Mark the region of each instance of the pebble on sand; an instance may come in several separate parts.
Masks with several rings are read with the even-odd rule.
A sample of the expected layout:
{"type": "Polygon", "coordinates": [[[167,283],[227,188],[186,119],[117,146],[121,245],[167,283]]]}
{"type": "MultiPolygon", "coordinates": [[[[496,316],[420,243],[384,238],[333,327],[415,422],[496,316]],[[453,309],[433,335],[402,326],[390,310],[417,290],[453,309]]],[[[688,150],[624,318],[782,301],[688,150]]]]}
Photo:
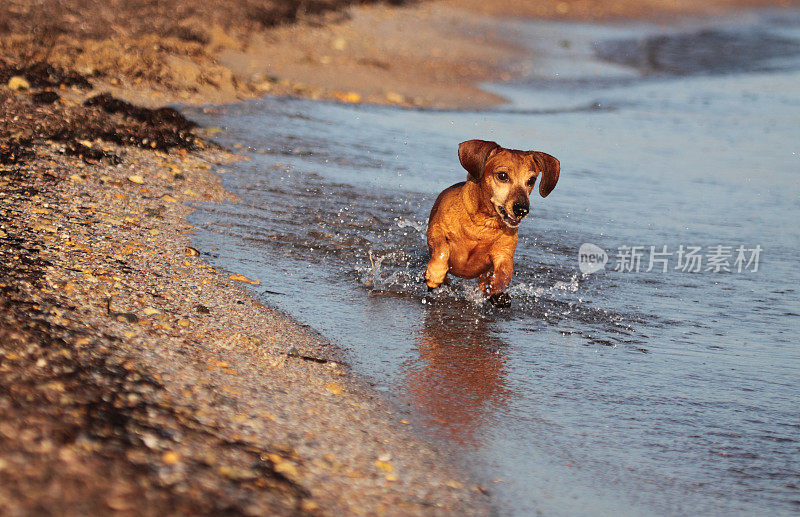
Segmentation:
{"type": "Polygon", "coordinates": [[[391,103],[398,104],[402,104],[406,102],[406,100],[404,96],[398,93],[390,91],[386,93],[386,100],[391,103]]]}
{"type": "Polygon", "coordinates": [[[15,91],[20,90],[26,90],[30,88],[30,84],[24,77],[20,76],[12,76],[9,80],[7,84],[8,88],[15,91]]]}

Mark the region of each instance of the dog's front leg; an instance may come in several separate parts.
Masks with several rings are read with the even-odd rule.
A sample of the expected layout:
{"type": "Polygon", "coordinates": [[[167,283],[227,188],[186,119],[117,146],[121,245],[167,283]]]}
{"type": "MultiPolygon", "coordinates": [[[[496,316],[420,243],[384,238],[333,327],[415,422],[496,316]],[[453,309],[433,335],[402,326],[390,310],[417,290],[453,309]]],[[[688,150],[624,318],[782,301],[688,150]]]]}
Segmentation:
{"type": "Polygon", "coordinates": [[[494,254],[491,256],[493,265],[493,271],[489,280],[489,302],[498,307],[509,307],[511,304],[510,296],[504,291],[508,286],[513,275],[514,264],[513,259],[505,254],[494,254]]]}
{"type": "Polygon", "coordinates": [[[490,268],[485,272],[478,277],[478,289],[480,293],[488,295],[490,292],[490,284],[493,274],[493,269],[490,268]]]}
{"type": "Polygon", "coordinates": [[[449,269],[449,245],[443,237],[442,239],[431,239],[429,245],[431,256],[425,274],[426,285],[431,289],[437,288],[444,282],[449,269]]]}

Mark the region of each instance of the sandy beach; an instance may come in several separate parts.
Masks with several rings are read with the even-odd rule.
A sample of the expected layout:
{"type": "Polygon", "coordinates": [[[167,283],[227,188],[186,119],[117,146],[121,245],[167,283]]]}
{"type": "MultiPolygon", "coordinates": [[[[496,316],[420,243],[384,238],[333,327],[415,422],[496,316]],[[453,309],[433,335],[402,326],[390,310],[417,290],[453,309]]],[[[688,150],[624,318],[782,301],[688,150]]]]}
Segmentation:
{"type": "Polygon", "coordinates": [[[294,3],[243,1],[223,9],[213,3],[200,6],[181,0],[168,4],[115,2],[92,5],[92,16],[85,16],[86,5],[79,0],[58,4],[11,0],[7,18],[0,24],[0,51],[9,64],[44,62],[91,77],[92,88],[151,108],[169,103],[214,104],[268,95],[414,106],[477,107],[499,104],[504,100],[478,88],[480,82],[510,80],[524,70],[526,51],[514,44],[515,34],[503,20],[517,18],[545,18],[588,21],[618,21],[628,19],[669,20],[681,16],[714,16],[742,8],[784,8],[798,5],[797,0],[714,0],[702,3],[668,0],[590,2],[586,0],[555,0],[506,3],[459,0],[416,2],[360,3],[359,7],[348,7],[348,0],[315,2],[313,10],[294,3]]]}
{"type": "Polygon", "coordinates": [[[234,200],[221,186],[226,164],[242,158],[214,144],[214,129],[200,128],[164,104],[213,104],[268,95],[288,95],[353,102],[453,108],[497,105],[504,100],[477,87],[478,82],[511,80],[523,70],[526,52],[515,46],[499,15],[590,20],[716,14],[740,7],[787,7],[798,3],[717,0],[703,4],[664,1],[591,3],[583,0],[514,3],[514,9],[470,0],[348,7],[347,2],[319,2],[311,12],[279,3],[236,2],[237,9],[220,9],[213,1],[197,9],[187,2],[112,2],[100,6],[83,1],[34,3],[12,0],[0,28],[0,429],[0,504],[3,515],[168,514],[471,514],[491,514],[491,487],[480,486],[445,452],[414,435],[401,417],[349,369],[341,354],[322,337],[252,297],[253,281],[235,271],[215,271],[189,242],[194,229],[185,221],[194,203],[234,200]]]}
{"type": "MultiPolygon", "coordinates": [[[[48,513],[81,514],[110,511],[151,515],[230,512],[251,515],[302,513],[433,513],[485,507],[484,491],[441,460],[435,451],[409,434],[403,422],[353,377],[332,348],[313,333],[253,300],[244,287],[250,279],[208,268],[189,241],[193,228],[184,221],[192,202],[231,199],[210,170],[236,157],[222,150],[205,147],[199,136],[174,147],[162,140],[136,139],[141,147],[113,145],[76,126],[75,140],[38,143],[21,151],[4,147],[0,252],[2,259],[2,412],[0,456],[0,499],[7,515],[48,513]]],[[[51,116],[85,117],[120,136],[138,130],[98,108],[55,108],[47,115],[31,104],[33,125],[51,116]]],[[[18,119],[16,130],[31,130],[18,119]]],[[[25,94],[19,104],[33,103],[25,94]]]]}

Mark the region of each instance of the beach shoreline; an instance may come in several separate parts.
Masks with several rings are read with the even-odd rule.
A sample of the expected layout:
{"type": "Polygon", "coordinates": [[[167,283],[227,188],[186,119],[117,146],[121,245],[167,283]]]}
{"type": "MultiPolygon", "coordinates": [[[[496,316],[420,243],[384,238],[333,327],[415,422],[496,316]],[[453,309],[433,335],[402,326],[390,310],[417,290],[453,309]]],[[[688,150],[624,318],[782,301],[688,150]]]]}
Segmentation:
{"type": "MultiPolygon", "coordinates": [[[[474,86],[484,81],[512,79],[526,54],[495,33],[501,25],[487,14],[509,16],[511,12],[482,13],[483,4],[455,1],[395,7],[383,5],[354,8],[346,17],[337,9],[243,35],[217,26],[206,35],[148,36],[136,33],[121,39],[95,39],[66,32],[36,49],[21,28],[5,41],[0,92],[0,258],[0,342],[0,503],[12,516],[39,513],[83,514],[96,509],[114,513],[361,514],[491,514],[489,492],[429,443],[415,436],[400,417],[349,369],[333,347],[321,337],[255,299],[248,278],[210,268],[191,244],[192,227],[185,220],[196,204],[235,201],[220,185],[225,164],[241,158],[213,145],[213,129],[194,128],[175,112],[140,109],[170,103],[211,104],[271,94],[408,106],[477,107],[494,105],[503,100],[474,86]],[[259,67],[272,54],[281,54],[280,70],[259,67]],[[402,41],[410,24],[422,40],[402,41]],[[97,97],[107,90],[115,97],[97,97]]],[[[544,11],[518,11],[518,15],[579,19],[623,17],[624,6],[595,13],[580,2],[550,2],[544,11]]],[[[641,11],[630,6],[629,16],[710,15],[688,8],[641,11]]],[[[755,4],[718,1],[708,5],[721,10],[755,4]]]]}
{"type": "MultiPolygon", "coordinates": [[[[413,435],[405,422],[360,379],[352,375],[337,349],[310,330],[258,302],[247,288],[255,283],[247,277],[210,268],[189,240],[194,228],[185,221],[194,204],[234,201],[214,171],[239,158],[207,142],[201,132],[185,146],[159,150],[148,145],[118,145],[84,134],[68,141],[37,142],[11,151],[5,144],[0,182],[2,279],[0,283],[0,409],[0,501],[8,515],[46,513],[83,514],[94,511],[151,515],[230,512],[249,515],[281,514],[490,513],[484,489],[441,457],[441,452],[413,435]]],[[[107,121],[119,135],[133,131],[124,116],[107,121]]],[[[101,116],[83,103],[66,116],[101,116]]]]}

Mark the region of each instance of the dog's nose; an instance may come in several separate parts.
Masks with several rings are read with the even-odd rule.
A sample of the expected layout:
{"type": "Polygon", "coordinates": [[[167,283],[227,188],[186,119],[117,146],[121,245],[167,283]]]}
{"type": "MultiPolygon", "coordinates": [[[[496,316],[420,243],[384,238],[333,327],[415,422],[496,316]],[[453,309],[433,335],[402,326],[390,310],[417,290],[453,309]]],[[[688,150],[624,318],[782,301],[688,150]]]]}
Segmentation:
{"type": "Polygon", "coordinates": [[[515,201],[513,205],[513,212],[515,217],[519,218],[523,217],[528,214],[530,209],[528,201],[515,201]]]}

